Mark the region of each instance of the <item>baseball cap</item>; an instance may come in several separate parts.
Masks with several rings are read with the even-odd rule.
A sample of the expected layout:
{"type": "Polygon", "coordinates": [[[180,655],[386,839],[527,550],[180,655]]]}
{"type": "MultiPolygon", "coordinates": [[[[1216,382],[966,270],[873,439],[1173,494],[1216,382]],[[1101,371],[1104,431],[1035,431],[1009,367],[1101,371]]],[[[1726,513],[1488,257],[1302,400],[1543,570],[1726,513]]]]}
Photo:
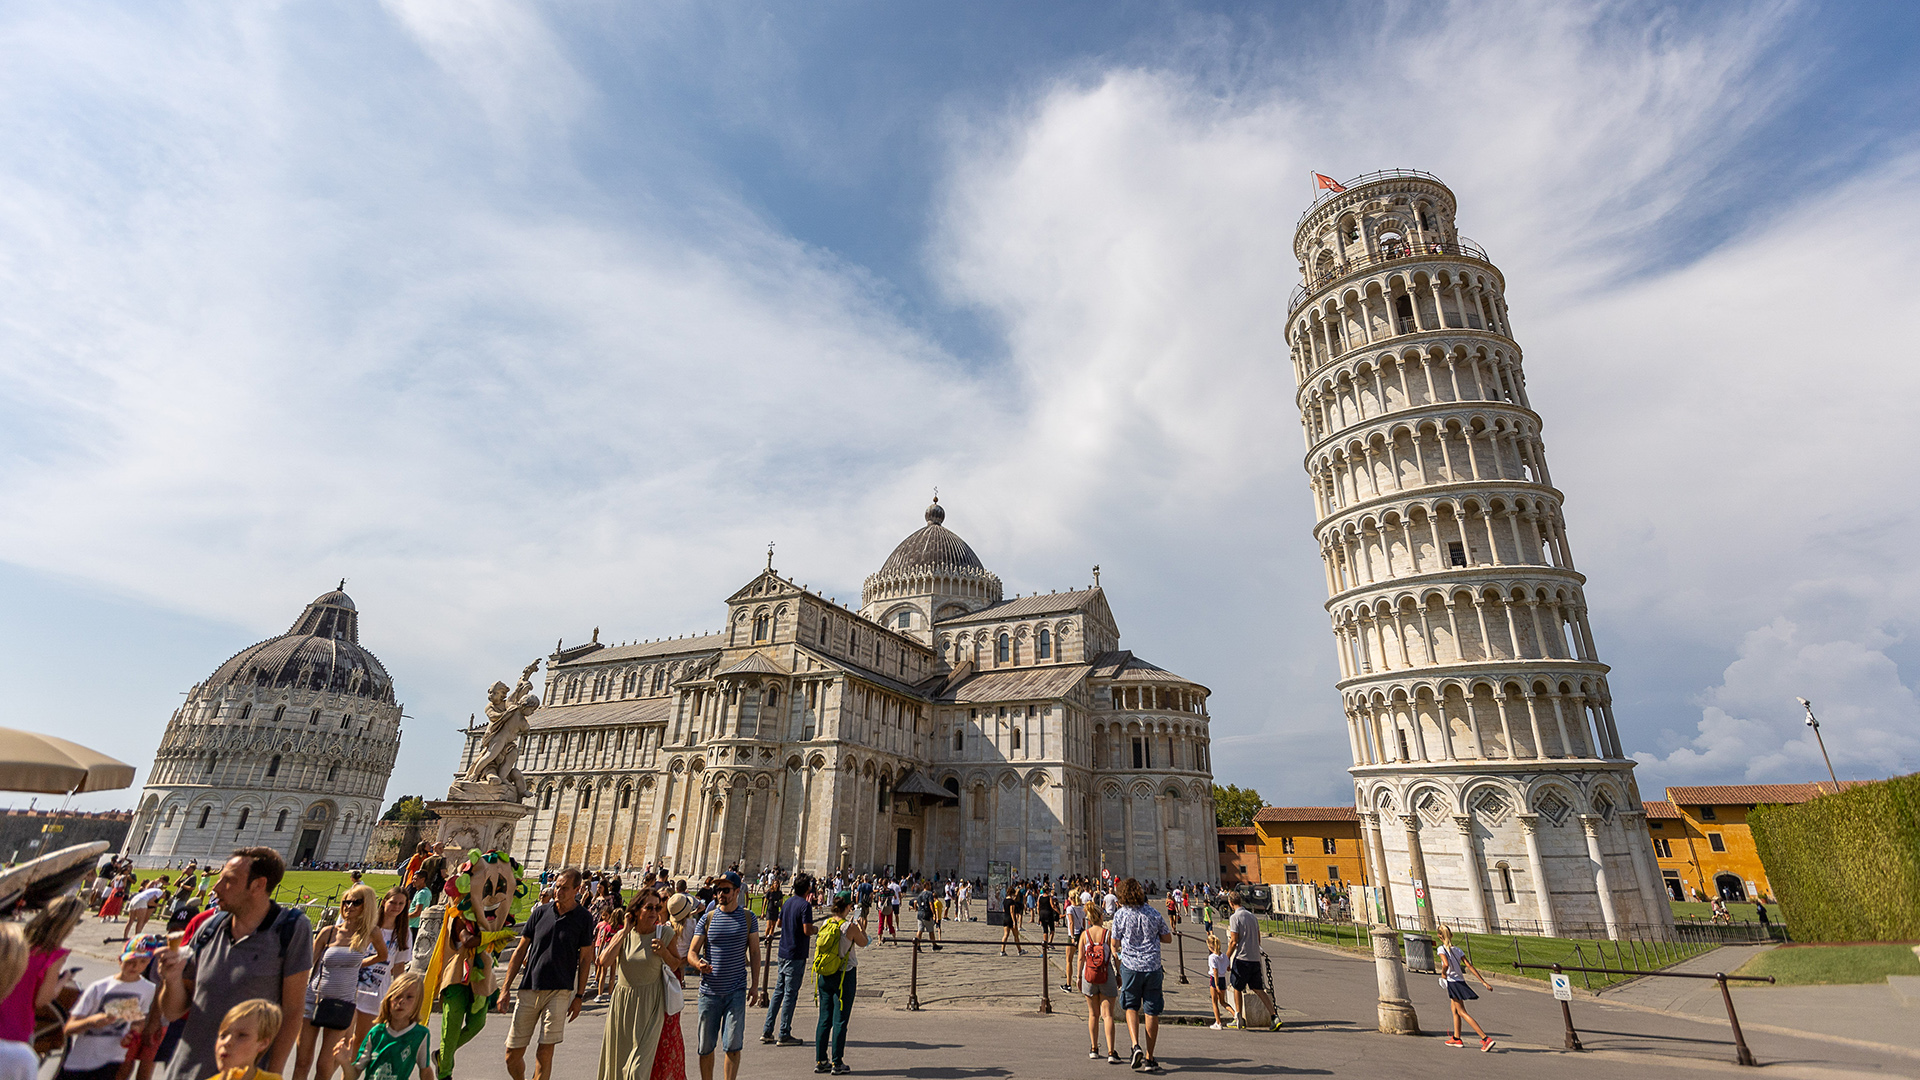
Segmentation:
{"type": "Polygon", "coordinates": [[[168,947],[167,935],[160,933],[147,933],[129,941],[123,950],[121,959],[136,957],[147,959],[166,951],[168,947]]]}
{"type": "Polygon", "coordinates": [[[725,872],[721,875],[721,879],[738,890],[742,887],[742,877],[736,872],[730,870],[725,872]]]}

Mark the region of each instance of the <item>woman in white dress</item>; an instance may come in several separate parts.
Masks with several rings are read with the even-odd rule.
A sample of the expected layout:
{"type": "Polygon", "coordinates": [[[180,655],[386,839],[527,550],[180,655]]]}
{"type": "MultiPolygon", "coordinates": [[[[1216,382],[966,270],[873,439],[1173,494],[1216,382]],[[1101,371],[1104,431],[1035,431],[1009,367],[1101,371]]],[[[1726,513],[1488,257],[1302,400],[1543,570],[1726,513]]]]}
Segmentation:
{"type": "Polygon", "coordinates": [[[362,966],[358,973],[354,1029],[347,1048],[350,1053],[360,1046],[375,1020],[393,975],[406,969],[411,957],[408,911],[410,893],[406,885],[396,885],[384,895],[378,918],[378,933],[386,948],[387,960],[362,966]]]}

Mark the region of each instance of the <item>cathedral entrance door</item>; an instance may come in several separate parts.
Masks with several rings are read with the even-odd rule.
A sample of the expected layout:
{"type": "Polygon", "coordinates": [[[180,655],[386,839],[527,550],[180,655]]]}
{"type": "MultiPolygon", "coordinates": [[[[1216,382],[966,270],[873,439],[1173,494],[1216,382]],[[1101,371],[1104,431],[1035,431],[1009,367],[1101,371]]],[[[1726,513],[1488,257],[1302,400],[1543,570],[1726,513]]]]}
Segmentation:
{"type": "Polygon", "coordinates": [[[321,837],[321,830],[311,828],[303,830],[293,861],[295,865],[307,862],[312,860],[319,845],[321,837]]]}
{"type": "Polygon", "coordinates": [[[896,832],[896,856],[894,863],[895,873],[903,873],[912,866],[912,845],[913,831],[908,828],[898,828],[896,832]]]}

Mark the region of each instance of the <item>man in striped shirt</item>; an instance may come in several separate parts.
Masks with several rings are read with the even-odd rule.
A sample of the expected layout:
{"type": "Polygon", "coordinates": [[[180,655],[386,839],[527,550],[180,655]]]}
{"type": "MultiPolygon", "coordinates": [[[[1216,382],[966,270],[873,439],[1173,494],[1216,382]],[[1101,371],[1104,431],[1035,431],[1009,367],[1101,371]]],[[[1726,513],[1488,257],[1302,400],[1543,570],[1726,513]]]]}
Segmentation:
{"type": "Polygon", "coordinates": [[[745,1007],[749,993],[757,993],[760,981],[759,940],[756,918],[742,906],[742,880],[738,873],[728,870],[714,886],[716,904],[697,922],[690,949],[690,960],[700,973],[698,1051],[702,1080],[713,1080],[713,1055],[724,1034],[725,1080],[737,1080],[744,1037],[745,1007]]]}

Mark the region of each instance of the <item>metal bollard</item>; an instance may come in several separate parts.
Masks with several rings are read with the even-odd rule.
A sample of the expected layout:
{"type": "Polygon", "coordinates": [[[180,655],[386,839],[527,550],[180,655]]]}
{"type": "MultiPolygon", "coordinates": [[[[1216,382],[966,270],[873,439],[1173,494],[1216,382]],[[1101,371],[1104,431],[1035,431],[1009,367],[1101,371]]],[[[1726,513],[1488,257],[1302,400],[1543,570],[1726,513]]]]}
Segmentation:
{"type": "Polygon", "coordinates": [[[1048,1015],[1053,1012],[1050,997],[1050,966],[1047,953],[1048,947],[1043,940],[1040,948],[1041,986],[1041,999],[1039,1009],[1040,1015],[1048,1015]]]}
{"type": "Polygon", "coordinates": [[[1742,1066],[1756,1066],[1757,1062],[1745,1042],[1728,989],[1726,974],[1717,972],[1714,977],[1721,991],[1731,1026],[1736,1048],[1736,1063],[1742,1066]]]}
{"type": "Polygon", "coordinates": [[[909,993],[906,1006],[909,1011],[919,1011],[921,1007],[917,997],[917,970],[920,947],[917,939],[912,944],[912,953],[910,959],[910,976],[909,993]]]}
{"type": "Polygon", "coordinates": [[[1178,982],[1183,985],[1189,982],[1184,964],[1184,939],[1186,935],[1182,932],[1175,931],[1175,935],[1179,972],[1178,982]]]}

